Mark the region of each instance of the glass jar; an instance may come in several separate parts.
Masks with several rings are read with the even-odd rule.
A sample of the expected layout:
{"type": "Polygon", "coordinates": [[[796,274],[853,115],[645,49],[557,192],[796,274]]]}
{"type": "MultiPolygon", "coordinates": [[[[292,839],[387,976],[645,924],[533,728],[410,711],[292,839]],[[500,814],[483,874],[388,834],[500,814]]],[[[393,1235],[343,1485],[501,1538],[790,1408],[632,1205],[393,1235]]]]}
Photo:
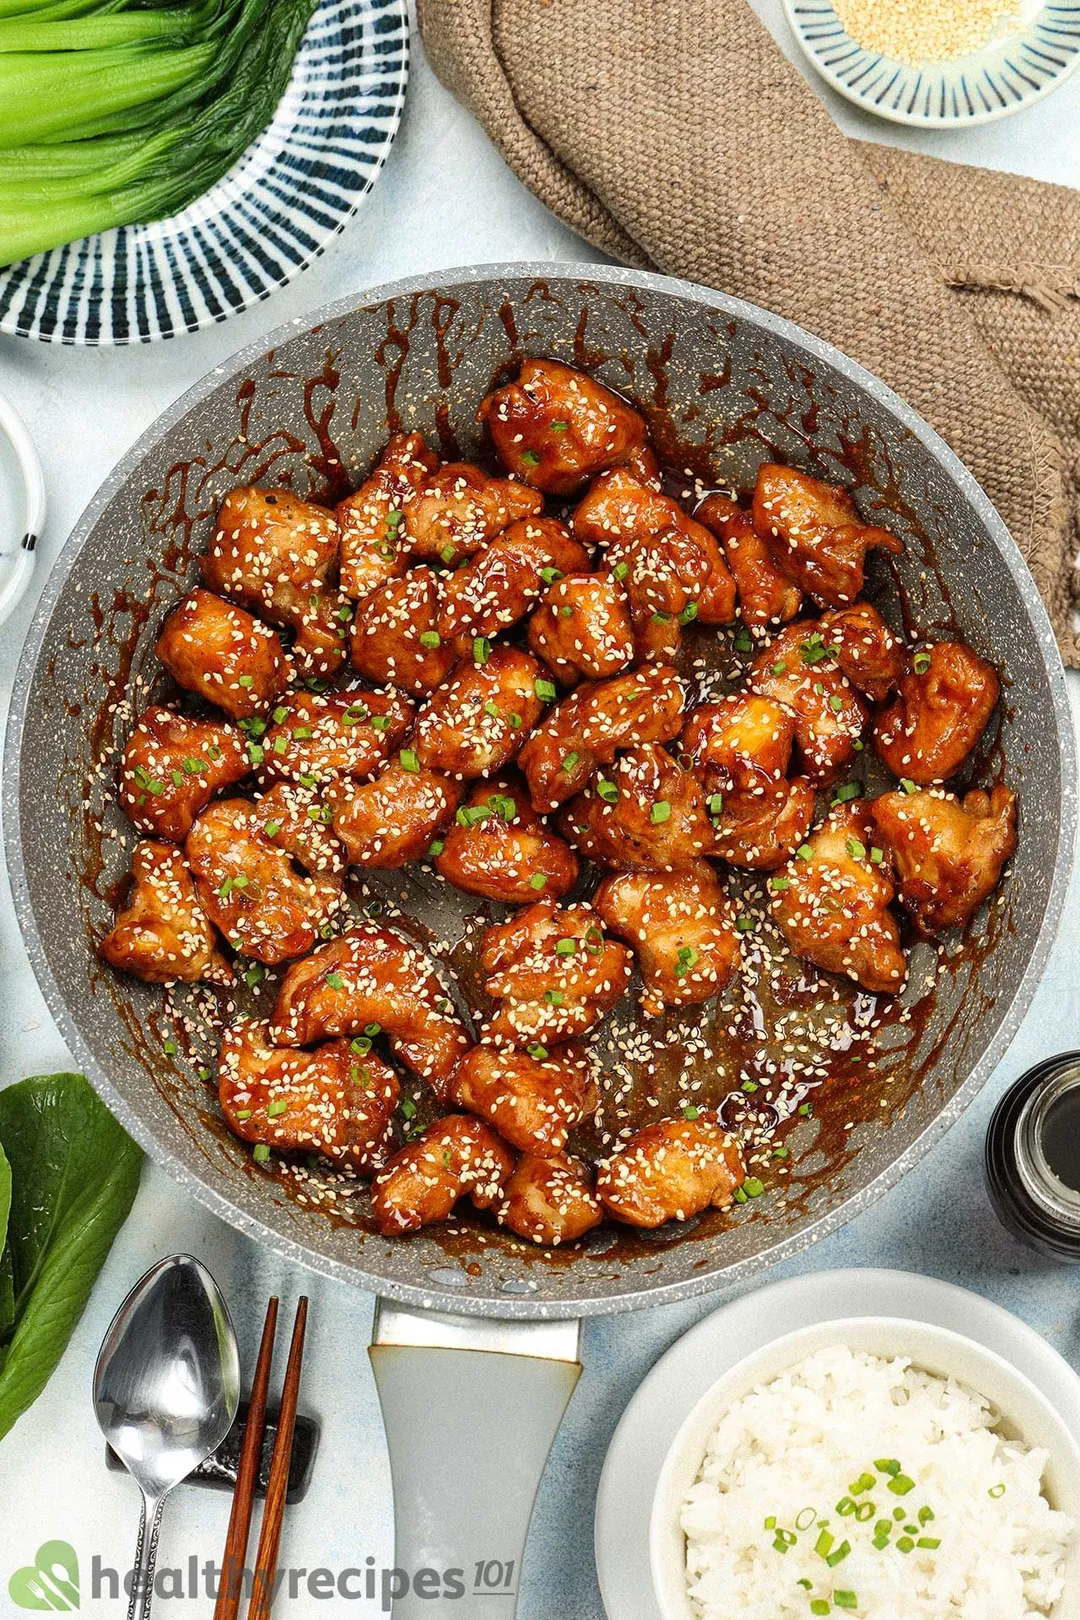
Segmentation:
{"type": "Polygon", "coordinates": [[[1062,1261],[1080,1261],[1080,1052],[1074,1051],[1046,1060],[1023,1075],[1002,1098],[989,1125],[985,1156],[986,1184],[995,1210],[1004,1225],[1029,1246],[1062,1261]]]}

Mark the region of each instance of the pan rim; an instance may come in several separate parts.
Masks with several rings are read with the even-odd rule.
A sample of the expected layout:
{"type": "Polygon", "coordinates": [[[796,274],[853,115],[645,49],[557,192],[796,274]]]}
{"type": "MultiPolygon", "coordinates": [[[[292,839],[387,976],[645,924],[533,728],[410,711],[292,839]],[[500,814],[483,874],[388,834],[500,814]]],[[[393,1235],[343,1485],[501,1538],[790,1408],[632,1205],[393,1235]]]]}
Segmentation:
{"type": "Polygon", "coordinates": [[[649,1305],[669,1304],[740,1284],[812,1246],[873,1205],[930,1151],[973,1101],[1007,1051],[1040,980],[1059,930],[1069,883],[1077,818],[1076,746],[1063,666],[1046,609],[1015,541],[986,494],[942,438],[889,387],[837,349],[792,322],[745,301],[686,280],[591,262],[521,261],[447,268],[366,288],[276,327],[216,366],[163,411],[126,452],[87,504],[47,577],[20,652],[5,738],[2,801],[5,850],[15,912],[37,983],[67,1045],[110,1110],[154,1162],[227,1224],[309,1270],[410,1306],[460,1315],[541,1321],[614,1314],[649,1305]],[[369,305],[467,283],[531,278],[554,282],[597,283],[643,289],[707,306],[784,339],[840,373],[877,401],[924,445],[983,523],[1017,588],[1043,658],[1053,707],[1062,779],[1061,807],[1055,863],[1043,919],[1022,977],[991,1041],[962,1085],[905,1151],[858,1192],[764,1252],[687,1278],[653,1287],[604,1285],[614,1290],[578,1299],[492,1291],[469,1293],[405,1282],[312,1250],[236,1204],[192,1172],[122,1098],[85,1043],[52,974],[35,917],[23,857],[24,829],[20,812],[22,747],[29,696],[50,623],[74,564],[102,512],[159,440],[197,404],[270,350],[369,305]]]}

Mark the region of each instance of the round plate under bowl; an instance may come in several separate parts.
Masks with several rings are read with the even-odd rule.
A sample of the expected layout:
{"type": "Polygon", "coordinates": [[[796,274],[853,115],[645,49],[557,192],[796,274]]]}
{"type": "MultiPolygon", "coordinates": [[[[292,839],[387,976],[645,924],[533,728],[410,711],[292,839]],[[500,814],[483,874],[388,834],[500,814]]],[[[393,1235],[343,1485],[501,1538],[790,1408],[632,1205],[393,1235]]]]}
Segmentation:
{"type": "Polygon", "coordinates": [[[35,549],[45,519],[45,488],[41,466],[33,443],[22,419],[4,397],[0,394],[0,623],[6,620],[24,593],[32,575],[35,549]]]}
{"type": "Polygon", "coordinates": [[[675,1342],[647,1376],[628,1405],[610,1443],[600,1481],[595,1514],[595,1554],[600,1588],[609,1620],[661,1620],[650,1569],[649,1534],[656,1485],[674,1439],[688,1415],[712,1386],[746,1357],[797,1330],[850,1317],[880,1316],[920,1322],[968,1338],[1020,1371],[1053,1408],[1064,1429],[1080,1443],[1080,1377],[1051,1346],[1019,1318],[964,1288],[915,1274],[867,1268],[825,1272],[772,1284],[726,1303],[675,1342]]]}
{"type": "Polygon", "coordinates": [[[180,214],[166,220],[108,230],[0,269],[0,331],[47,341],[96,346],[154,341],[222,322],[288,283],[328,246],[374,186],[399,124],[408,73],[408,24],[405,0],[321,0],[301,43],[289,84],[271,123],[218,183],[180,214]]]}
{"type": "Polygon", "coordinates": [[[1030,2],[1017,6],[1024,23],[1017,30],[975,52],[943,62],[914,65],[863,47],[846,31],[830,0],[784,0],[785,11],[796,38],[817,72],[839,93],[869,113],[900,123],[938,129],[963,128],[998,120],[1038,101],[1060,85],[1080,63],[1080,3],[1074,0],[1035,6],[1030,2]]]}

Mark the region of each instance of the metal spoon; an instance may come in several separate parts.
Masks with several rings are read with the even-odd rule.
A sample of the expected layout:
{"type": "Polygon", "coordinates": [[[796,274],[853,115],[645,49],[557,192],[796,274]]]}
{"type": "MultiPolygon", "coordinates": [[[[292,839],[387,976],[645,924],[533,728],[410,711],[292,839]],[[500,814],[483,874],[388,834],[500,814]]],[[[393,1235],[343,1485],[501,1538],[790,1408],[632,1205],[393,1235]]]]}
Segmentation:
{"type": "Polygon", "coordinates": [[[142,1489],[143,1504],[128,1620],[147,1620],[151,1605],[160,1515],[166,1495],[216,1449],[232,1427],[239,1401],[239,1362],[235,1334],[224,1299],[210,1273],[193,1256],[172,1256],[149,1270],[120,1306],[103,1341],[94,1374],[94,1403],[97,1420],[107,1440],[142,1489]]]}

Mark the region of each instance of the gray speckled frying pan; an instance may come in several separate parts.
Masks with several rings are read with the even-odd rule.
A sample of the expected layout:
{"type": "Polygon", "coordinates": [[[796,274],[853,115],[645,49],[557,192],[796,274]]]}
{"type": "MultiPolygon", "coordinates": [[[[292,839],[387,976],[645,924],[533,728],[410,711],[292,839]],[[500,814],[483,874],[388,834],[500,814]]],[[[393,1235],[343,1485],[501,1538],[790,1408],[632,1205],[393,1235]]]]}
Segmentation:
{"type": "Polygon", "coordinates": [[[119,464],[86,511],[45,587],[20,666],[7,740],[4,788],[7,850],[19,919],[46,998],[74,1052],[111,1108],[151,1155],[225,1219],[297,1260],[400,1301],[505,1318],[564,1318],[677,1299],[753,1273],[831,1231],[890,1188],[966,1107],[1005,1051],[1047,959],[1064,899],[1076,809],[1073,746],[1062,672],[1047,618],[1029,573],[991,504],[940,439],[890,391],[843,356],[777,317],[694,285],[613,269],[509,264],[384,286],[281,330],[213,373],[168,411],[119,464]],[[473,412],[493,379],[524,354],[553,354],[585,366],[646,409],[665,457],[746,487],[761,459],[779,457],[852,486],[863,509],[904,536],[908,556],[874,583],[888,610],[932,636],[958,629],[1006,678],[1002,718],[983,765],[1020,795],[1021,841],[1001,900],[974,930],[888,1061],[904,1084],[830,1155],[805,1121],[794,1158],[806,1171],[728,1218],[708,1217],[687,1233],[628,1239],[603,1230],[579,1252],[551,1257],[478,1227],[451,1243],[438,1231],[397,1242],[303,1206],[275,1180],[252,1168],[248,1151],[215,1126],[216,1099],[191,1062],[166,1050],[163,993],[101,971],[93,951],[126,865],[117,812],[104,801],[116,748],[156,674],[152,646],[163,614],[195,577],[217,503],[232,483],[282,481],[322,499],[356,483],[394,425],[420,428],[449,453],[480,448],[473,412]]]}

